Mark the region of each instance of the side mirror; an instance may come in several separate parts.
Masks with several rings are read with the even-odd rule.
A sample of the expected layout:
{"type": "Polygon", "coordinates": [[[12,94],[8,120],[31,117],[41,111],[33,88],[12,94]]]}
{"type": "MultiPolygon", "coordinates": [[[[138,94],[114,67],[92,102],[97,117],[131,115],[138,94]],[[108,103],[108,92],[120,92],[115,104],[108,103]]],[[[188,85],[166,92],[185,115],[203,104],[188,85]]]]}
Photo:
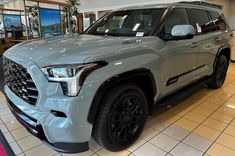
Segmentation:
{"type": "Polygon", "coordinates": [[[177,40],[192,39],[195,35],[195,30],[193,26],[191,25],[177,25],[175,26],[174,26],[171,32],[172,39],[170,40],[177,40]]]}

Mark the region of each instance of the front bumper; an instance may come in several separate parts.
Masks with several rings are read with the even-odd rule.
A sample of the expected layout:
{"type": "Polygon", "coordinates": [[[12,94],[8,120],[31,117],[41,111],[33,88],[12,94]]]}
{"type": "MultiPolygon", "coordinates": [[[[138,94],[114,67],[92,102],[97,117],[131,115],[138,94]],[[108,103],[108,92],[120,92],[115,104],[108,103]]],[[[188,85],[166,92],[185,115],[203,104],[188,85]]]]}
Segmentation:
{"type": "Polygon", "coordinates": [[[11,100],[8,97],[7,99],[7,103],[13,114],[16,118],[28,131],[30,133],[41,140],[49,146],[55,150],[59,152],[68,153],[74,153],[83,152],[89,150],[89,147],[88,142],[72,143],[58,142],[53,144],[48,141],[44,133],[43,129],[41,125],[37,125],[37,120],[34,119],[23,112],[13,104],[11,100]]]}

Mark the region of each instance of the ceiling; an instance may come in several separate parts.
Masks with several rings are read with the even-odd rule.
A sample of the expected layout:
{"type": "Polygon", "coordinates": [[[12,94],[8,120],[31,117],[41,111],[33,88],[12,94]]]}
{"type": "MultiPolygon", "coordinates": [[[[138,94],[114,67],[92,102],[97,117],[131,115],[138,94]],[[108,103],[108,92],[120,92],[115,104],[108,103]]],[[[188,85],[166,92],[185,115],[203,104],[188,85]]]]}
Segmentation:
{"type": "Polygon", "coordinates": [[[16,0],[0,0],[0,5],[10,2],[14,1],[16,0]]]}

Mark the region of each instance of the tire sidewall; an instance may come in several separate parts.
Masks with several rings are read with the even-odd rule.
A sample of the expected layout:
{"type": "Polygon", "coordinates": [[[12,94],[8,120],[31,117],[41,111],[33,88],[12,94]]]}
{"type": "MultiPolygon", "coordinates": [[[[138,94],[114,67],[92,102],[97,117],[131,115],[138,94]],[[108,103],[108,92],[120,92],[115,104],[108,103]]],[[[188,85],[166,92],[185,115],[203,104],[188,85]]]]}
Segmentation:
{"type": "Polygon", "coordinates": [[[99,113],[103,112],[103,114],[99,114],[101,117],[100,123],[98,124],[102,124],[99,126],[102,126],[100,132],[100,141],[105,148],[111,151],[119,151],[127,148],[135,142],[139,136],[142,131],[146,120],[147,114],[147,100],[145,95],[143,91],[138,87],[134,85],[130,84],[128,85],[124,85],[115,88],[106,95],[102,103],[102,107],[100,112],[99,113]],[[127,143],[125,144],[118,144],[112,140],[112,139],[108,133],[109,119],[110,119],[112,114],[110,114],[116,106],[119,103],[115,102],[122,94],[128,94],[128,92],[134,93],[135,92],[141,98],[143,103],[142,104],[143,113],[144,115],[143,120],[137,132],[135,137],[127,143]]]}
{"type": "MultiPolygon", "coordinates": [[[[223,82],[219,82],[219,80],[217,78],[218,73],[218,69],[222,62],[226,62],[226,72],[227,74],[228,64],[229,66],[227,58],[223,55],[221,55],[218,59],[216,66],[214,77],[216,82],[219,87],[221,87],[223,84],[225,79],[224,78],[223,82]]],[[[226,79],[226,74],[224,75],[225,77],[226,79]]]]}

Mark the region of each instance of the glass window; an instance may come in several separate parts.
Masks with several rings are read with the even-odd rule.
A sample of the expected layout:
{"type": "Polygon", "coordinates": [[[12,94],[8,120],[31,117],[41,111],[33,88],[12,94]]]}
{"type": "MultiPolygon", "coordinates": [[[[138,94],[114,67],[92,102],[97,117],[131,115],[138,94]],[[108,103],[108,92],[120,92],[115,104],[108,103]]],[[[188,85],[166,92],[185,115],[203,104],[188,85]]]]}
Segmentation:
{"type": "Polygon", "coordinates": [[[192,24],[194,26],[197,33],[198,34],[203,34],[215,31],[215,27],[212,21],[210,20],[209,15],[207,12],[208,11],[197,9],[189,9],[189,12],[192,24]]]}
{"type": "Polygon", "coordinates": [[[167,36],[171,37],[171,32],[174,26],[179,25],[188,25],[189,23],[188,15],[186,9],[180,8],[176,9],[173,9],[169,16],[165,19],[163,28],[162,35],[166,37],[167,36]]]}
{"type": "Polygon", "coordinates": [[[215,12],[211,11],[213,12],[210,12],[211,17],[215,25],[217,30],[224,31],[226,30],[227,25],[222,16],[223,15],[218,14],[220,13],[215,12]]]}
{"type": "Polygon", "coordinates": [[[119,36],[148,36],[155,27],[159,22],[161,16],[164,9],[162,8],[158,8],[160,9],[142,9],[136,10],[116,11],[111,13],[102,18],[86,31],[85,33],[89,34],[98,35],[119,36]]]}

